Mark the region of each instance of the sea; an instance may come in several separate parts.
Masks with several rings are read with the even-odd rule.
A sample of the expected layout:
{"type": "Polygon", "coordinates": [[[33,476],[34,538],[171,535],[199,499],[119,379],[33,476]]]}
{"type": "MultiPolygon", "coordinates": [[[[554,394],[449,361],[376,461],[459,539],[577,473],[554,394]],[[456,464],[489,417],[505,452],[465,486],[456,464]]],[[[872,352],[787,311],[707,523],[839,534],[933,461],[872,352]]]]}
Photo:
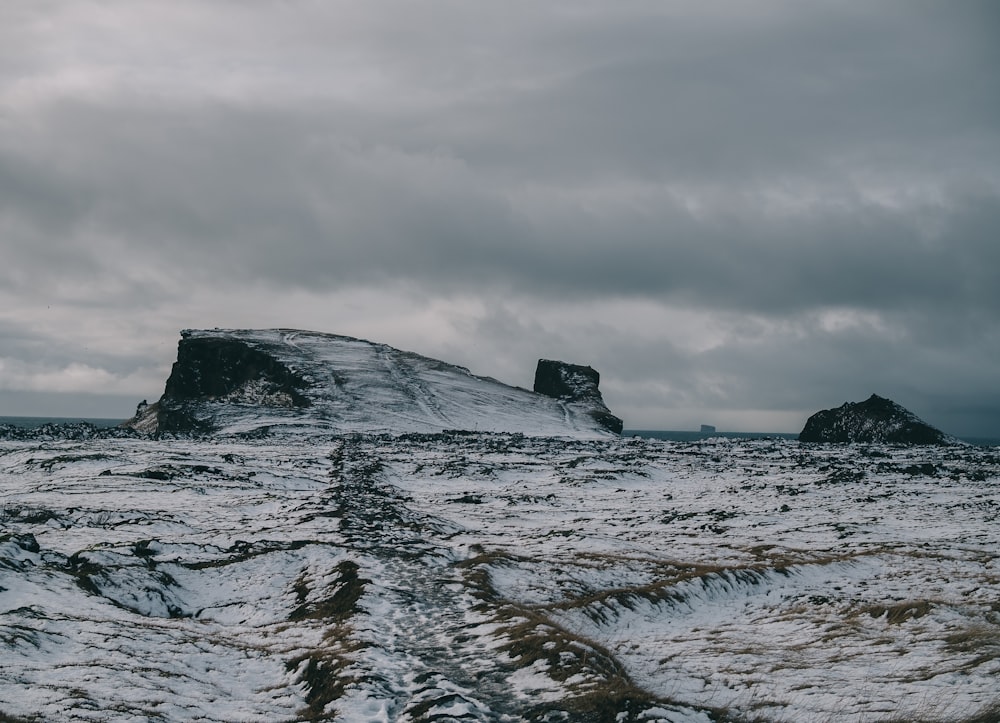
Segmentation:
{"type": "MultiPolygon", "coordinates": [[[[624,429],[622,433],[622,437],[635,437],[686,442],[717,438],[744,439],[798,439],[798,433],[727,432],[718,432],[639,430],[624,429]]],[[[985,447],[1000,446],[1000,438],[986,437],[958,437],[958,439],[972,445],[985,447]]]]}

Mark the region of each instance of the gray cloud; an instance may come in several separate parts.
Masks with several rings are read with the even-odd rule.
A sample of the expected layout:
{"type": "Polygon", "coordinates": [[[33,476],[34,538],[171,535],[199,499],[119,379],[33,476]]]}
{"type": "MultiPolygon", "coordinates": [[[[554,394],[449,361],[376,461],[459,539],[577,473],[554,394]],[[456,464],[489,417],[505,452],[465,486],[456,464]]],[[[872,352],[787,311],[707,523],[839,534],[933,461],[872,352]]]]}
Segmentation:
{"type": "Polygon", "coordinates": [[[656,426],[675,412],[730,414],[742,424],[754,410],[795,414],[875,391],[911,398],[964,432],[1000,433],[996,370],[1000,319],[1000,96],[995,87],[997,13],[991,3],[846,5],[842,3],[508,3],[488,7],[441,1],[414,6],[293,3],[217,2],[65,4],[0,9],[0,221],[5,262],[0,274],[0,357],[54,369],[78,359],[130,383],[167,365],[176,325],[305,325],[358,334],[440,355],[502,378],[543,355],[571,354],[593,359],[636,426],[656,426]],[[640,310],[630,323],[614,319],[618,309],[640,310]],[[367,300],[348,312],[349,298],[367,300]]]}

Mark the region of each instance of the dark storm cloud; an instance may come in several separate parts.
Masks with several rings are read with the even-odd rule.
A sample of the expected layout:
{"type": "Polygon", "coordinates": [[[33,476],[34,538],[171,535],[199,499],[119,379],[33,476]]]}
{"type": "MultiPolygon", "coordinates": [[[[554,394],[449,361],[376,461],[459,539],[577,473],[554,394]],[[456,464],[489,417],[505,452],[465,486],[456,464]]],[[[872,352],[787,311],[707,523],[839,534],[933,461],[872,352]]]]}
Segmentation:
{"type": "MultiPolygon", "coordinates": [[[[37,10],[9,6],[0,11],[0,226],[5,247],[0,290],[27,309],[50,302],[94,316],[159,315],[210,288],[245,297],[250,311],[258,295],[339,294],[365,289],[384,291],[388,317],[402,287],[425,297],[511,301],[506,317],[483,313],[476,332],[515,340],[583,352],[569,337],[586,329],[573,310],[634,301],[656,326],[656,310],[688,310],[717,320],[714,347],[674,340],[666,326],[650,339],[622,334],[593,352],[626,395],[668,368],[673,382],[660,403],[802,410],[831,395],[838,404],[856,381],[921,391],[934,409],[955,398],[983,420],[1000,335],[1000,96],[996,83],[998,14],[992,3],[674,3],[640,2],[508,3],[488,7],[455,2],[369,6],[356,3],[51,3],[37,10]],[[524,316],[542,305],[563,309],[563,318],[526,325],[524,316]]],[[[6,327],[50,337],[58,327],[24,311],[6,327]]],[[[5,356],[30,360],[32,351],[0,329],[5,356]]],[[[73,340],[51,346],[72,357],[73,340]]]]}
{"type": "Polygon", "coordinates": [[[14,249],[39,269],[95,273],[120,246],[173,272],[263,279],[277,285],[316,286],[365,282],[387,278],[413,278],[446,287],[509,285],[530,293],[677,295],[694,302],[768,309],[840,304],[869,306],[997,300],[991,272],[998,254],[992,235],[1000,210],[1000,198],[987,187],[984,193],[951,192],[951,197],[889,209],[864,200],[819,200],[803,210],[775,214],[762,196],[729,188],[707,195],[705,211],[690,211],[668,190],[640,187],[632,200],[611,181],[595,190],[546,187],[511,198],[503,182],[447,153],[364,145],[326,136],[318,121],[250,113],[238,109],[132,110],[59,106],[48,126],[53,135],[46,153],[32,147],[30,159],[8,148],[4,166],[22,170],[0,176],[8,218],[16,220],[14,249]],[[43,174],[48,166],[61,168],[59,176],[43,174]]]}
{"type": "Polygon", "coordinates": [[[998,109],[991,68],[997,55],[992,39],[975,15],[953,9],[882,5],[878,12],[840,3],[730,8],[717,16],[651,13],[641,18],[622,16],[581,29],[573,26],[550,42],[574,49],[579,55],[562,61],[563,72],[535,87],[470,98],[442,122],[454,133],[470,157],[576,180],[582,175],[644,174],[650,178],[701,179],[716,183],[769,180],[775,174],[806,174],[811,180],[835,173],[840,154],[882,153],[889,164],[935,163],[943,156],[984,134],[993,138],[998,109]]]}

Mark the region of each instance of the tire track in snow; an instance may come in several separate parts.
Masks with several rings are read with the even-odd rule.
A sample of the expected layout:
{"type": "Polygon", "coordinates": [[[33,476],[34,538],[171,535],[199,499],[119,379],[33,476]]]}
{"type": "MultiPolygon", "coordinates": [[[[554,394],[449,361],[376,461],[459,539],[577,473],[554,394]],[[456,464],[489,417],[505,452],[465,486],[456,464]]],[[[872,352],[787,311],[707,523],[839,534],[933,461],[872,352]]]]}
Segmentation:
{"type": "Polygon", "coordinates": [[[452,421],[440,408],[434,399],[434,395],[427,390],[409,365],[403,364],[401,359],[386,348],[379,348],[376,353],[392,380],[402,392],[420,408],[428,418],[438,420],[446,427],[452,425],[452,421]]]}
{"type": "Polygon", "coordinates": [[[561,400],[557,400],[564,417],[565,424],[570,428],[578,432],[579,428],[576,422],[574,416],[570,411],[565,401],[561,400]]]}

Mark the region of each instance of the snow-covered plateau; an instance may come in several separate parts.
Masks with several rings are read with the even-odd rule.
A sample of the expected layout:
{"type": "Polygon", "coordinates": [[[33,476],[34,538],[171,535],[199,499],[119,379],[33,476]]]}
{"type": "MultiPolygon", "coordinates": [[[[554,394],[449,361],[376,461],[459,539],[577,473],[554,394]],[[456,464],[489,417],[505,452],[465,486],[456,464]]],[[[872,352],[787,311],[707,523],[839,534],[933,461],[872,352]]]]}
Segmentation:
{"type": "Polygon", "coordinates": [[[538,362],[561,393],[538,393],[472,374],[468,369],[370,341],[338,335],[291,329],[183,330],[177,357],[161,400],[144,408],[129,424],[137,430],[149,432],[206,432],[235,434],[275,428],[297,428],[302,435],[324,430],[340,432],[434,432],[452,429],[548,435],[604,437],[622,430],[621,421],[609,412],[598,390],[599,375],[591,368],[544,360],[538,362]],[[589,372],[589,377],[579,378],[578,370],[589,372]]]}
{"type": "Polygon", "coordinates": [[[343,434],[332,430],[305,435],[289,432],[195,438],[101,437],[70,439],[47,435],[0,441],[0,720],[57,721],[788,721],[995,721],[1000,719],[1000,456],[997,449],[962,446],[811,445],[785,440],[712,440],[690,443],[603,437],[587,439],[500,433],[343,434]]]}

